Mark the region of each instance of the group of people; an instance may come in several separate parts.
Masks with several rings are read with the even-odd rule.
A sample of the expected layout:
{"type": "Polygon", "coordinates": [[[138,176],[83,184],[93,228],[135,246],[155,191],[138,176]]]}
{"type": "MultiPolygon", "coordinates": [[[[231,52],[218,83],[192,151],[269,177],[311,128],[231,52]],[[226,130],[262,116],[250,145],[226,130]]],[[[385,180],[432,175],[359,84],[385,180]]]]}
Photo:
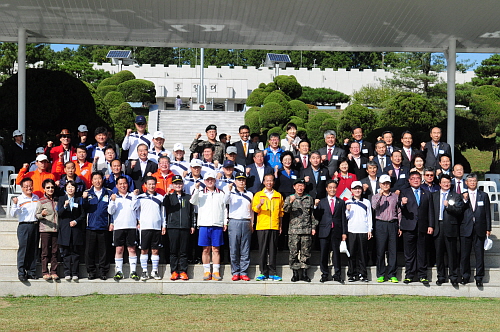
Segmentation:
{"type": "Polygon", "coordinates": [[[110,233],[114,248],[115,280],[123,279],[124,250],[127,246],[130,278],[137,280],[161,279],[158,269],[163,242],[169,242],[170,280],[188,280],[188,263],[190,258],[200,256],[204,271],[203,280],[221,280],[220,265],[224,249],[228,244],[232,280],[249,280],[250,250],[254,236],[258,245],[259,273],[254,280],[282,280],[276,268],[277,250],[288,247],[292,281],[311,281],[308,273],[312,249],[319,242],[321,282],[332,280],[341,282],[341,250],[348,253],[348,282],[368,281],[367,267],[369,250],[374,253],[378,282],[399,282],[396,273],[396,252],[398,237],[402,237],[405,261],[404,283],[419,282],[429,284],[427,273],[430,248],[437,267],[437,285],[449,281],[454,285],[469,283],[471,278],[470,255],[473,248],[476,258],[475,282],[480,287],[484,276],[484,241],[492,230],[488,195],[477,189],[477,177],[473,172],[465,178],[462,164],[452,166],[450,145],[440,141],[441,129],[433,128],[430,134],[432,140],[414,150],[411,132],[405,131],[401,137],[402,149],[393,145],[394,135],[385,131],[374,145],[364,140],[361,127],[353,128],[351,137],[338,146],[335,130],[324,132],[325,146],[312,153],[310,141],[298,137],[296,124],[288,123],[286,138],[271,132],[266,149],[245,124],[239,127],[239,140],[233,143],[230,136],[220,135],[217,141],[217,125],[207,125],[205,141],[196,133],[187,157],[183,144],[175,143],[172,152],[164,148],[164,134],[158,130],[152,135],[146,131],[146,118],[138,115],[135,122],[136,131],[128,129],[120,151],[103,127],[95,129],[95,144],[87,144],[87,126],[79,126],[79,141],[73,147],[71,132],[64,128],[58,136],[62,144],[55,146],[52,141],[39,151],[32,171],[26,160],[18,174],[17,183],[21,185],[22,195],[14,199],[10,215],[19,217],[18,237],[19,241],[18,264],[19,279],[35,278],[38,237],[41,241],[42,277],[47,280],[57,279],[58,251],[64,263],[64,279],[79,280],[80,247],[85,246],[85,262],[89,279],[106,279],[110,268],[108,256],[110,233]],[[128,158],[122,163],[119,156],[128,150],[128,158]],[[138,254],[143,273],[137,274],[138,254]],[[148,275],[148,260],[153,267],[148,275]]]}

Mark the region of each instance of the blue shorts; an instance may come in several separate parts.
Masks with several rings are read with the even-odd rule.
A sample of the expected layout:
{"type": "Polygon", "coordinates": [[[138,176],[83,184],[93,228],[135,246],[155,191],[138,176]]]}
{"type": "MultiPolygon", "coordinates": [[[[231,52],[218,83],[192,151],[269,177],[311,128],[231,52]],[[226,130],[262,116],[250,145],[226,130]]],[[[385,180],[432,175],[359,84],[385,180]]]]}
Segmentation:
{"type": "Polygon", "coordinates": [[[203,247],[208,246],[219,247],[224,244],[223,233],[223,227],[207,226],[199,226],[199,234],[198,245],[203,247]]]}

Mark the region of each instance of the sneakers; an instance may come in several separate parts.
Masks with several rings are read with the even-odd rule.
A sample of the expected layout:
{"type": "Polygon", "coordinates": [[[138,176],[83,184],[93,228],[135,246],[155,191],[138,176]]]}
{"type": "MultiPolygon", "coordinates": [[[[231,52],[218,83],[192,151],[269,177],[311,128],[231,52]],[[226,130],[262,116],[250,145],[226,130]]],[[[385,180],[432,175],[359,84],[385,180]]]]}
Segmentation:
{"type": "Polygon", "coordinates": [[[269,276],[269,280],[270,279],[274,281],[282,281],[282,278],[280,276],[276,275],[271,275],[273,276],[269,276]]]}
{"type": "Polygon", "coordinates": [[[246,281],[250,281],[251,279],[246,275],[241,275],[240,278],[240,280],[246,281]]]}
{"type": "Polygon", "coordinates": [[[52,281],[53,280],[59,280],[60,279],[58,275],[54,273],[55,274],[51,274],[52,281]]]}
{"type": "Polygon", "coordinates": [[[43,277],[44,280],[48,281],[52,279],[50,275],[48,274],[44,274],[43,277]]]}
{"type": "Polygon", "coordinates": [[[368,282],[369,281],[367,277],[360,276],[359,279],[359,281],[364,282],[368,282]]]}
{"type": "Polygon", "coordinates": [[[222,280],[222,277],[221,277],[219,272],[213,272],[212,277],[211,279],[214,280],[218,281],[222,280]]]}
{"type": "Polygon", "coordinates": [[[236,274],[232,276],[232,281],[236,281],[240,280],[240,275],[236,274]]]}
{"type": "Polygon", "coordinates": [[[147,272],[143,271],[141,275],[141,276],[140,280],[143,281],[145,281],[149,279],[148,274],[147,276],[147,272]]]}
{"type": "Polygon", "coordinates": [[[136,271],[132,271],[130,274],[130,278],[137,281],[141,279],[140,278],[136,271]]]}
{"type": "Polygon", "coordinates": [[[78,281],[79,279],[79,277],[75,275],[75,276],[72,277],[73,282],[74,281],[78,281]]]}
{"type": "Polygon", "coordinates": [[[405,278],[403,282],[406,284],[408,284],[412,282],[412,279],[408,278],[405,278]]]}
{"type": "Polygon", "coordinates": [[[379,277],[378,276],[377,281],[378,283],[382,283],[385,282],[385,277],[383,276],[379,277]]]}
{"type": "Polygon", "coordinates": [[[210,280],[212,279],[211,274],[210,272],[205,272],[203,278],[204,281],[210,280]]]}
{"type": "Polygon", "coordinates": [[[396,277],[392,277],[388,280],[393,283],[398,283],[399,281],[396,277]]]}
{"type": "Polygon", "coordinates": [[[352,276],[348,278],[348,282],[355,282],[356,281],[356,277],[352,276]]]}
{"type": "Polygon", "coordinates": [[[189,280],[189,278],[186,272],[181,272],[180,275],[180,280],[189,280]]]}
{"type": "Polygon", "coordinates": [[[113,279],[116,281],[118,281],[124,278],[123,273],[121,271],[117,271],[114,276],[113,279]]]}
{"type": "Polygon", "coordinates": [[[159,276],[158,271],[152,271],[151,276],[151,278],[154,278],[156,280],[160,280],[162,279],[160,275],[159,276]]]}
{"type": "Polygon", "coordinates": [[[69,281],[73,278],[72,277],[68,275],[69,276],[65,276],[65,280],[68,281],[69,281]]]}
{"type": "Polygon", "coordinates": [[[179,275],[178,273],[174,271],[175,272],[172,272],[170,279],[171,280],[175,280],[179,279],[179,275]]]}
{"type": "Polygon", "coordinates": [[[267,279],[267,276],[266,276],[262,274],[258,275],[255,279],[257,281],[263,281],[267,279]]]}
{"type": "Polygon", "coordinates": [[[425,285],[429,285],[429,280],[425,278],[420,278],[420,282],[425,285]]]}

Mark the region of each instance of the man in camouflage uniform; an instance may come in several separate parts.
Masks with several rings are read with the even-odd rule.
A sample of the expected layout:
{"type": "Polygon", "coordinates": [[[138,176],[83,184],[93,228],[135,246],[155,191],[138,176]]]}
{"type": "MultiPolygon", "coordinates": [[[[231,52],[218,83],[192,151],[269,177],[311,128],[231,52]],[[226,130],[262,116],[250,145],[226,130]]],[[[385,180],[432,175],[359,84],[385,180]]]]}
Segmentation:
{"type": "Polygon", "coordinates": [[[206,130],[207,140],[199,140],[202,135],[201,133],[196,134],[196,136],[191,145],[190,150],[193,154],[197,153],[197,156],[192,156],[195,158],[202,159],[202,155],[204,147],[210,144],[214,146],[215,150],[214,151],[214,158],[213,156],[214,161],[218,161],[218,164],[222,164],[225,156],[225,151],[226,147],[224,143],[216,140],[217,134],[217,129],[216,125],[212,124],[208,126],[207,125],[206,130]]]}
{"type": "Polygon", "coordinates": [[[319,222],[313,217],[314,199],[309,195],[304,193],[306,185],[305,179],[296,179],[293,184],[295,194],[288,196],[285,200],[284,207],[284,211],[290,213],[289,236],[289,263],[293,273],[291,281],[295,282],[299,280],[303,280],[307,282],[311,281],[307,274],[309,266],[309,259],[311,255],[312,242],[312,238],[315,233],[315,229],[319,222]],[[300,250],[300,259],[299,257],[300,250]]]}

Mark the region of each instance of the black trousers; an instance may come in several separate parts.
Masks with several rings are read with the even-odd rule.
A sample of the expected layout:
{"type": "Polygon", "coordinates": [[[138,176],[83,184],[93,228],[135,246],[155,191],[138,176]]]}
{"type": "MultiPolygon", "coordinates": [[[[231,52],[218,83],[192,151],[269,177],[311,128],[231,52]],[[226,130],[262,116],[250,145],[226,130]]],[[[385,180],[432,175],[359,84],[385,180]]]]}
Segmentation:
{"type": "Polygon", "coordinates": [[[376,241],[377,259],[376,263],[377,271],[377,278],[382,276],[389,278],[396,277],[397,265],[397,250],[398,228],[398,222],[390,222],[379,220],[377,220],[376,225],[375,239],[376,241]],[[386,263],[386,250],[387,252],[387,266],[386,263]]]}
{"type": "Polygon", "coordinates": [[[272,275],[276,275],[276,266],[277,246],[277,242],[279,234],[279,230],[256,230],[259,246],[259,265],[260,273],[266,276],[272,275]]]}
{"type": "Polygon", "coordinates": [[[17,260],[18,276],[36,276],[36,261],[38,245],[38,231],[39,227],[38,223],[19,223],[17,230],[17,236],[19,245],[17,255],[17,260]]]}
{"type": "Polygon", "coordinates": [[[334,277],[341,277],[341,266],[340,247],[341,238],[335,236],[332,228],[328,237],[324,238],[320,238],[320,268],[322,276],[326,276],[330,275],[330,271],[328,263],[330,256],[330,252],[333,252],[332,257],[332,261],[334,268],[334,277]]]}
{"type": "Polygon", "coordinates": [[[471,276],[470,255],[473,247],[474,248],[475,258],[476,263],[475,280],[482,281],[485,273],[484,264],[484,242],[486,238],[486,234],[483,236],[477,236],[476,232],[477,231],[473,230],[472,236],[466,237],[461,237],[461,251],[460,266],[462,278],[469,282],[471,276]]]}
{"type": "Polygon", "coordinates": [[[446,274],[445,253],[447,254],[448,260],[447,264],[449,270],[448,277],[452,283],[458,282],[458,264],[457,237],[449,237],[445,236],[442,227],[440,233],[434,239],[436,254],[437,279],[442,282],[446,280],[446,274]]]}
{"type": "Polygon", "coordinates": [[[61,256],[63,260],[64,270],[64,276],[75,276],[79,277],[79,272],[80,256],[79,252],[80,250],[80,246],[76,246],[72,244],[69,246],[64,246],[60,245],[61,256]]]}
{"type": "Polygon", "coordinates": [[[347,243],[350,256],[348,260],[348,270],[347,275],[350,277],[354,277],[361,276],[365,278],[367,277],[367,273],[366,264],[368,249],[368,233],[348,233],[347,243]]]}
{"type": "Polygon", "coordinates": [[[427,234],[423,232],[419,232],[418,230],[411,231],[403,230],[403,239],[405,262],[405,279],[411,279],[413,280],[416,275],[420,278],[424,278],[427,279],[426,248],[425,246],[427,234]]]}
{"type": "Polygon", "coordinates": [[[103,276],[107,275],[110,268],[109,260],[107,254],[107,247],[108,231],[102,230],[86,230],[86,243],[85,258],[86,262],[87,270],[89,277],[103,276]],[[96,256],[98,261],[96,266],[96,256]]]}
{"type": "Polygon", "coordinates": [[[169,228],[168,233],[170,253],[170,263],[171,273],[175,272],[179,273],[183,272],[187,272],[188,264],[188,249],[190,233],[190,229],[185,229],[169,228]]]}

